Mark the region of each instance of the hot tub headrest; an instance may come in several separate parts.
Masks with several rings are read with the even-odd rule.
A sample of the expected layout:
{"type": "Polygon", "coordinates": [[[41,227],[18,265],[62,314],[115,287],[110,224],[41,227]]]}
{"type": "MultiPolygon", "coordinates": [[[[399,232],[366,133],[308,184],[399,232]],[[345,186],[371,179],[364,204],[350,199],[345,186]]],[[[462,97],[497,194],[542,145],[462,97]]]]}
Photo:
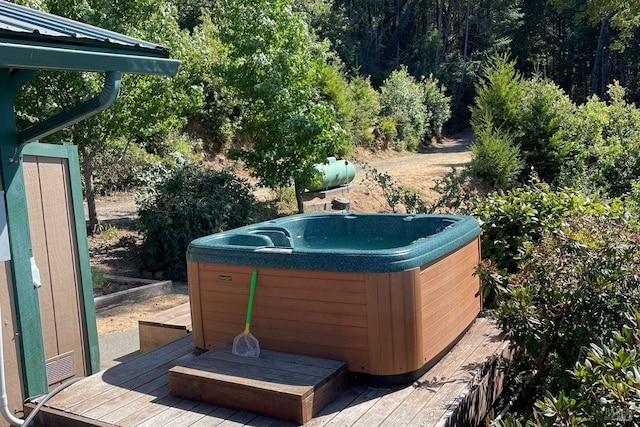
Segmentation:
{"type": "Polygon", "coordinates": [[[293,241],[288,230],[280,227],[263,227],[250,231],[251,234],[265,236],[269,238],[272,242],[274,246],[282,248],[293,248],[293,241]]]}
{"type": "Polygon", "coordinates": [[[272,240],[267,236],[256,234],[233,234],[228,236],[227,244],[237,246],[260,247],[273,247],[275,246],[272,240]]]}

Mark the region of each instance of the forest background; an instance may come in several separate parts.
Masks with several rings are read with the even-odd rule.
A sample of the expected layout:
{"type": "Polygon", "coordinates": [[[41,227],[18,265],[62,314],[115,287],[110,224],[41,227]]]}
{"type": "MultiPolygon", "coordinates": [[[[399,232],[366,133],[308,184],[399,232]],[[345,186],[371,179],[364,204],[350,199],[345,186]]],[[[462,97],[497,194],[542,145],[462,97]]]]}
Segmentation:
{"type": "MultiPolygon", "coordinates": [[[[482,68],[493,54],[508,53],[520,73],[539,76],[554,83],[577,105],[594,95],[606,100],[607,86],[616,80],[626,91],[626,99],[634,103],[640,95],[640,44],[636,43],[640,5],[619,0],[450,0],[382,0],[360,1],[327,0],[236,2],[221,0],[140,0],[113,2],[104,0],[80,1],[18,0],[22,4],[168,46],[182,63],[179,75],[171,80],[127,75],[117,105],[104,114],[49,137],[48,141],[68,140],[79,146],[89,210],[90,232],[96,225],[94,194],[140,186],[140,175],[158,162],[171,163],[170,153],[209,155],[248,143],[252,148],[235,151],[262,184],[277,189],[294,182],[300,210],[302,189],[313,180],[312,166],[329,155],[345,155],[355,146],[414,150],[439,138],[444,125],[448,131],[467,127],[482,68]]],[[[19,125],[26,125],[76,103],[100,88],[102,76],[84,73],[42,73],[18,99],[19,125]]]]}

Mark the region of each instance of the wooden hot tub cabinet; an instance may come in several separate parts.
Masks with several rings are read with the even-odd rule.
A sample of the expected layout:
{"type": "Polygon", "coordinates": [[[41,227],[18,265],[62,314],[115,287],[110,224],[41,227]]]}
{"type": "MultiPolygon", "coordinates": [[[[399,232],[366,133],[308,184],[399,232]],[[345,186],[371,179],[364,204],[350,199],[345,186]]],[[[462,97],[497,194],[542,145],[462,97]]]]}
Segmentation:
{"type": "MultiPolygon", "coordinates": [[[[481,308],[478,277],[473,274],[480,259],[479,239],[476,238],[463,246],[422,266],[399,272],[369,273],[295,270],[259,267],[251,327],[262,348],[346,361],[350,372],[384,382],[397,382],[416,379],[445,354],[471,325],[481,308]]],[[[188,261],[189,290],[195,343],[198,348],[211,349],[223,344],[230,344],[235,336],[243,331],[252,267],[188,261]]]]}

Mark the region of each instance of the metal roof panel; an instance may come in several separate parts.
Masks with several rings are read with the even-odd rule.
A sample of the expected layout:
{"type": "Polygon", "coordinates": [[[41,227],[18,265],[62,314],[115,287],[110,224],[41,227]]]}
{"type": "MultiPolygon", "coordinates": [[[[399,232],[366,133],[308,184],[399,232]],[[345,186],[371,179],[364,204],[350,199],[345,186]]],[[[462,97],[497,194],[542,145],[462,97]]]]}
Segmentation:
{"type": "Polygon", "coordinates": [[[97,27],[55,15],[14,4],[4,0],[0,0],[0,36],[5,39],[13,39],[14,43],[27,44],[38,44],[44,40],[50,43],[57,43],[63,45],[75,45],[82,44],[92,46],[108,47],[114,49],[125,48],[155,56],[168,57],[169,49],[163,46],[151,43],[97,27]]]}

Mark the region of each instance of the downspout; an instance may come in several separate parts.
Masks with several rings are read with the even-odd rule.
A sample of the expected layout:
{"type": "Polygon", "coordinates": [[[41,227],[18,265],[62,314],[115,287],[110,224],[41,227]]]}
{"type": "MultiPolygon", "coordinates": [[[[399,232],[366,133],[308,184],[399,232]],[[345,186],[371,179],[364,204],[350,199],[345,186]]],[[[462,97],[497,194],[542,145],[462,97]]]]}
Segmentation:
{"type": "Polygon", "coordinates": [[[33,125],[28,128],[21,131],[17,134],[17,140],[19,145],[17,151],[26,144],[43,138],[57,131],[93,116],[111,106],[116,100],[120,91],[121,81],[121,73],[118,71],[110,71],[105,73],[105,81],[103,89],[99,95],[72,108],[33,125]]]}

